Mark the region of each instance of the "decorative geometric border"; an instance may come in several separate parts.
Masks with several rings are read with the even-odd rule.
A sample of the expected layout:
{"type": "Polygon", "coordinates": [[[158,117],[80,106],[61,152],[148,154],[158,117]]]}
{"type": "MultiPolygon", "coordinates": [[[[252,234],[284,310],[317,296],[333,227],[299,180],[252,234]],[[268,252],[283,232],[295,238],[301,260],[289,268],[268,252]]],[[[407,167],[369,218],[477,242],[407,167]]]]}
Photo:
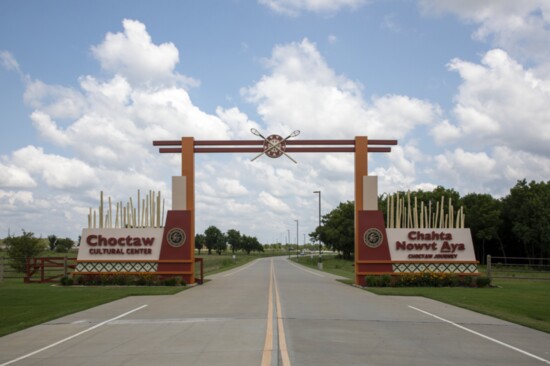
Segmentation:
{"type": "Polygon", "coordinates": [[[421,272],[440,273],[472,274],[478,272],[477,264],[463,263],[399,263],[397,264],[392,264],[392,268],[394,273],[417,273],[421,272]]]}
{"type": "Polygon", "coordinates": [[[145,272],[157,272],[158,264],[159,263],[141,262],[79,262],[76,267],[75,272],[120,272],[124,273],[145,272]]]}

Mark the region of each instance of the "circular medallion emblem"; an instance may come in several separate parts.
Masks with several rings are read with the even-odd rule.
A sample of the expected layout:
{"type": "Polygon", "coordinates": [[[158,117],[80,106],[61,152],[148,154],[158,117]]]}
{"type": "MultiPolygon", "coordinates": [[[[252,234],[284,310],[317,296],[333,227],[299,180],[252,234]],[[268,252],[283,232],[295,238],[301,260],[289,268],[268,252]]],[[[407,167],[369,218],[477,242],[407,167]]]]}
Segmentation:
{"type": "Polygon", "coordinates": [[[173,247],[180,247],[185,243],[186,239],[186,235],[184,231],[182,229],[178,228],[174,228],[169,231],[167,235],[167,240],[169,244],[173,247]]]}
{"type": "Polygon", "coordinates": [[[376,248],[381,245],[381,244],[383,240],[383,235],[381,231],[375,228],[370,228],[365,232],[364,237],[364,242],[368,247],[372,248],[376,248]]]}
{"type": "Polygon", "coordinates": [[[277,158],[283,155],[285,151],[286,147],[286,143],[282,137],[278,135],[269,135],[265,140],[263,147],[265,153],[268,157],[273,158],[277,158]]]}

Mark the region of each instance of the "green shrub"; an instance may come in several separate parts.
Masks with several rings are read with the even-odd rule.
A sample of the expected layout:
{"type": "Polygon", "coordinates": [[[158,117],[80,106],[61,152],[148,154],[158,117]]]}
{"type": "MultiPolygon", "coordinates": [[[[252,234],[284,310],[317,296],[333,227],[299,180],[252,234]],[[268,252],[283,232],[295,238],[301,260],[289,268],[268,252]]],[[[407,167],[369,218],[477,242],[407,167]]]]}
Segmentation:
{"type": "Polygon", "coordinates": [[[379,277],[379,286],[382,287],[387,287],[391,286],[392,279],[390,275],[383,275],[379,277]]]}
{"type": "Polygon", "coordinates": [[[175,277],[160,279],[158,275],[152,274],[96,274],[92,275],[81,275],[74,278],[74,280],[68,279],[71,281],[61,279],[63,285],[70,285],[74,284],[78,285],[99,286],[181,286],[186,286],[186,283],[181,278],[175,277]]]}
{"type": "Polygon", "coordinates": [[[134,275],[124,275],[126,278],[126,283],[122,284],[118,284],[121,285],[126,285],[145,286],[149,286],[158,284],[158,279],[156,275],[150,274],[138,274],[134,275]]]}
{"type": "Polygon", "coordinates": [[[178,279],[174,277],[170,278],[168,278],[161,281],[161,284],[165,286],[174,286],[178,285],[178,279]]]}
{"type": "Polygon", "coordinates": [[[365,281],[367,286],[370,287],[376,287],[377,285],[377,276],[373,276],[369,275],[365,277],[365,281]]]}
{"type": "Polygon", "coordinates": [[[475,286],[475,281],[473,277],[471,276],[460,276],[459,279],[459,286],[466,287],[471,287],[475,286]]]}
{"type": "Polygon", "coordinates": [[[61,286],[72,286],[74,281],[73,280],[72,278],[65,276],[60,279],[61,286]]]}
{"type": "Polygon", "coordinates": [[[478,276],[475,281],[477,287],[481,288],[490,286],[490,284],[491,280],[487,277],[478,276]]]}
{"type": "Polygon", "coordinates": [[[466,276],[447,273],[442,273],[425,272],[421,273],[407,273],[393,276],[387,275],[382,275],[366,276],[365,279],[367,286],[372,287],[485,287],[489,285],[489,280],[485,277],[466,276]]]}

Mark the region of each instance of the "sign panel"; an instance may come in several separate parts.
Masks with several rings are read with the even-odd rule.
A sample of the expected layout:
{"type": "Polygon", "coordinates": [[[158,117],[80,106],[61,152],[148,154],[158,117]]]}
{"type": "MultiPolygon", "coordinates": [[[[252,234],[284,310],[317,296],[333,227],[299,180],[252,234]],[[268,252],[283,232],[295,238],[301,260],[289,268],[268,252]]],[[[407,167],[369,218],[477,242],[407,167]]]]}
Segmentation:
{"type": "Polygon", "coordinates": [[[470,229],[386,229],[391,257],[391,261],[419,261],[430,262],[453,261],[459,262],[476,260],[470,229]]]}
{"type": "Polygon", "coordinates": [[[108,261],[119,260],[132,260],[136,261],[145,260],[158,260],[159,258],[163,239],[164,228],[142,228],[120,229],[99,229],[84,229],[82,235],[79,248],[77,260],[81,261],[92,260],[104,260],[108,261]]]}

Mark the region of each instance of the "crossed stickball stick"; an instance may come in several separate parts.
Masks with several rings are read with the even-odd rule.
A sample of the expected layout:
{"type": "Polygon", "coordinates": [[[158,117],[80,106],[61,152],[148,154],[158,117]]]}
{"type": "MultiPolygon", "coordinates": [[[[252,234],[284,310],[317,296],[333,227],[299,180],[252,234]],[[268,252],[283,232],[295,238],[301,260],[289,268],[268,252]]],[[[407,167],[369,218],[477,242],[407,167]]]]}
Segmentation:
{"type": "Polygon", "coordinates": [[[297,161],[288,155],[285,151],[286,145],[285,143],[289,138],[298,136],[300,133],[299,129],[294,131],[284,139],[278,135],[271,135],[266,138],[259,131],[252,127],[251,132],[255,135],[262,138],[264,141],[264,151],[257,156],[252,159],[251,161],[255,160],[264,154],[272,158],[277,158],[284,154],[288,158],[297,164],[297,161]]]}

